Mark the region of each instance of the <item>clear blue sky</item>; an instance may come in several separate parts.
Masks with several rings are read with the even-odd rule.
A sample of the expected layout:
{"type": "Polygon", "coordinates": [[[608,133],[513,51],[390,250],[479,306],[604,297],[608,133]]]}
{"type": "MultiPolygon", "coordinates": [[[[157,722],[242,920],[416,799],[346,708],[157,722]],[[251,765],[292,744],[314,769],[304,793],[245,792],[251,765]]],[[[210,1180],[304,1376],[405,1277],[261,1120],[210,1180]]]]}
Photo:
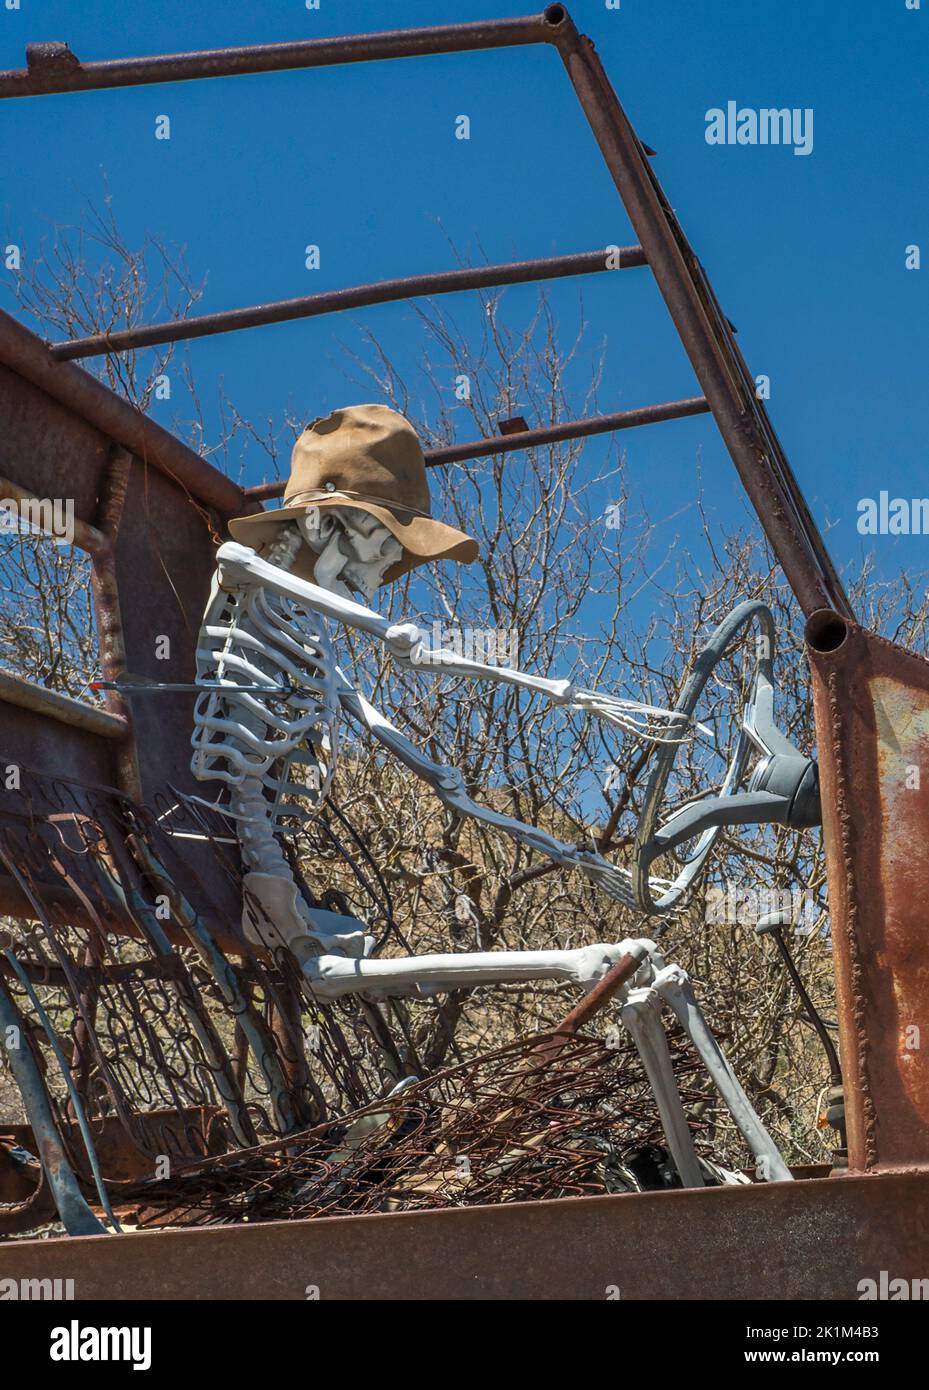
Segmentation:
{"type": "MultiPolygon", "coordinates": [[[[856,532],[856,501],[884,489],[908,496],[929,495],[926,379],[929,372],[929,0],[915,13],[901,0],[844,4],[821,0],[623,0],[618,12],[598,0],[577,0],[568,7],[579,29],[591,35],[640,136],[658,151],[656,169],[734,324],[751,369],[772,377],[772,418],[839,563],[854,563],[866,544],[856,532]],[[710,147],[705,140],[705,112],[732,99],[741,105],[814,108],[814,149],[808,158],[779,147],[710,147]],[[903,248],[921,243],[925,269],[906,272],[903,248]]],[[[2,107],[0,233],[34,255],[55,224],[76,222],[85,198],[102,201],[105,175],[117,219],[132,245],[148,230],[185,247],[193,277],[209,279],[200,312],[450,266],[449,236],[466,256],[502,260],[576,251],[634,239],[554,50],[539,47],[7,102],[2,107]],[[309,241],[322,246],[322,270],[306,271],[302,250],[309,241]],[[453,120],[462,111],[471,116],[471,141],[453,139],[453,120]],[[164,113],[173,121],[170,143],[154,140],[154,117],[164,113]]],[[[19,12],[0,7],[0,66],[23,67],[25,42],[59,39],[87,60],[493,17],[541,9],[540,0],[323,0],[318,13],[297,0],[137,4],[103,0],[22,0],[19,12]]],[[[416,322],[404,305],[262,329],[192,343],[188,355],[203,398],[211,403],[220,379],[243,415],[279,420],[287,410],[309,418],[356,397],[334,341],[368,323],[404,362],[419,347],[416,322]]],[[[695,393],[696,383],[646,271],[554,286],[552,303],[573,328],[581,285],[591,342],[608,341],[602,408],[618,409],[695,393]]],[[[625,435],[631,477],[660,511],[672,489],[689,497],[698,450],[709,499],[726,516],[739,507],[734,471],[710,422],[694,420],[625,435]]],[[[880,541],[883,568],[924,567],[925,537],[880,541]]],[[[532,287],[508,291],[509,312],[518,319],[535,301],[532,287]]],[[[262,479],[257,452],[245,458],[245,481],[262,479]]]]}

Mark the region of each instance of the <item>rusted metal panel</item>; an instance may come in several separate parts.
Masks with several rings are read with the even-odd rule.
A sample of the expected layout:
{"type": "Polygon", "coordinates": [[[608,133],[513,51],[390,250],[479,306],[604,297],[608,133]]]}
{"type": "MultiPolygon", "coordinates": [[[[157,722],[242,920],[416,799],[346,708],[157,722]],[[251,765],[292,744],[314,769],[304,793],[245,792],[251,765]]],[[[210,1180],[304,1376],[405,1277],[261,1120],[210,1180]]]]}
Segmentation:
{"type": "MultiPolygon", "coordinates": [[[[209,509],[216,502],[243,513],[252,507],[241,490],[160,429],[80,369],[52,362],[40,339],[0,313],[0,357],[15,365],[0,366],[0,460],[11,497],[25,493],[74,503],[76,543],[92,554],[102,673],[112,680],[126,670],[163,679],[167,670],[190,679],[195,671],[194,646],[213,567],[214,544],[224,537],[221,519],[209,509]],[[124,450],[115,454],[109,428],[117,440],[135,437],[150,451],[147,460],[124,450]],[[167,638],[168,661],[157,661],[157,639],[167,638]],[[34,376],[61,399],[37,388],[34,376]]],[[[88,704],[86,717],[58,703],[56,717],[66,713],[84,727],[65,727],[15,682],[9,692],[16,707],[4,702],[4,762],[89,785],[116,785],[146,800],[170,781],[188,786],[190,701],[167,695],[136,711],[113,692],[108,695],[109,711],[125,720],[140,719],[141,745],[127,738],[117,748],[88,704]]],[[[23,809],[16,790],[0,789],[0,812],[17,815],[23,809]]],[[[0,900],[11,909],[22,898],[10,882],[0,882],[0,900]]],[[[210,877],[202,850],[191,846],[191,858],[210,877]]],[[[225,878],[214,885],[221,897],[226,889],[225,878]]]]}
{"type": "MultiPolygon", "coordinates": [[[[63,724],[40,712],[3,701],[0,705],[2,736],[0,740],[0,759],[4,768],[10,765],[84,783],[115,783],[114,740],[75,726],[63,724]]],[[[24,810],[18,789],[4,786],[5,778],[0,778],[0,814],[16,814],[24,810]]]]}
{"type": "Polygon", "coordinates": [[[0,1277],[74,1278],[76,1299],[305,1300],[316,1288],[322,1300],[606,1299],[615,1290],[623,1301],[662,1299],[857,1300],[859,1281],[887,1270],[904,1279],[925,1278],[929,1260],[929,1175],[907,1174],[556,1200],[452,1210],[127,1234],[111,1238],[20,1242],[0,1248],[0,1277]]]}
{"type": "MultiPolygon", "coordinates": [[[[114,443],[97,425],[121,425],[116,437],[133,435],[143,417],[99,383],[71,365],[52,363],[42,342],[16,324],[12,333],[0,314],[0,359],[6,350],[28,371],[43,363],[57,389],[61,371],[86,380],[64,405],[7,365],[0,370],[0,494],[57,499],[74,503],[74,543],[91,554],[101,673],[109,680],[130,672],[157,679],[192,679],[195,671],[195,643],[213,569],[215,545],[225,537],[223,520],[209,505],[220,499],[242,513],[258,505],[165,432],[190,467],[183,485],[177,480],[172,451],[145,460],[114,443]],[[87,407],[93,424],[75,411],[87,407]]],[[[131,704],[114,691],[107,694],[108,713],[37,690],[12,677],[0,686],[3,732],[0,761],[21,767],[27,782],[33,772],[96,787],[117,786],[138,799],[149,802],[169,784],[193,790],[189,768],[192,697],[166,694],[131,704]]],[[[228,870],[219,870],[208,845],[185,840],[182,851],[223,920],[238,921],[239,905],[232,901],[228,870]]],[[[20,889],[6,874],[0,877],[0,910],[29,914],[20,889]]],[[[0,783],[0,816],[20,817],[26,810],[21,792],[0,783]]],[[[29,814],[42,814],[40,801],[30,789],[29,814]]]]}
{"type": "Polygon", "coordinates": [[[0,361],[0,474],[33,497],[70,499],[77,520],[91,525],[94,521],[100,484],[111,446],[105,435],[0,361]]]}
{"type": "MultiPolygon", "coordinates": [[[[225,535],[216,531],[217,519],[185,499],[168,479],[134,459],[115,549],[115,580],[120,600],[125,666],[134,675],[165,682],[194,680],[196,641],[215,563],[215,543],[225,535]]],[[[166,692],[130,699],[143,801],[149,802],[170,783],[183,790],[203,792],[190,773],[190,742],[194,694],[166,692]]]]}
{"type": "Polygon", "coordinates": [[[848,1133],[850,1169],[929,1168],[929,931],[926,923],[929,883],[929,663],[830,611],[812,616],[807,626],[807,644],[812,670],[848,1133]]]}

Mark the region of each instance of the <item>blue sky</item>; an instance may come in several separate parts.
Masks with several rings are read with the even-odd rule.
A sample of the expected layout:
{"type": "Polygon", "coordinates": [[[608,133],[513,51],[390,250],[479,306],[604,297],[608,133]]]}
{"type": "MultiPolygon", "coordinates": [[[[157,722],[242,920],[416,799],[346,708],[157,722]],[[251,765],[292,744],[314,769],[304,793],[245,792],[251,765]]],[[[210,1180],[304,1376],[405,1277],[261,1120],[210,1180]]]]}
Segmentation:
{"type": "MultiPolygon", "coordinates": [[[[579,29],[591,35],[639,135],[659,152],[655,167],[730,317],[752,371],[771,376],[771,416],[839,564],[855,565],[871,542],[856,533],[856,501],[878,493],[927,496],[926,378],[929,371],[929,184],[925,133],[929,126],[929,0],[913,12],[900,0],[843,5],[822,0],[624,0],[617,12],[600,0],[577,0],[568,7],[579,29]],[[814,148],[807,158],[782,147],[709,146],[704,113],[730,100],[749,106],[814,108],[814,148]],[[904,248],[921,244],[925,268],[907,272],[904,248]]],[[[500,260],[565,253],[635,240],[554,50],[538,47],[4,102],[0,154],[0,234],[34,256],[56,225],[77,222],[86,199],[102,203],[106,181],[116,218],[131,245],[149,231],[184,247],[193,278],[207,280],[202,312],[452,265],[449,237],[465,257],[500,260]],[[309,241],[322,247],[321,270],[306,271],[302,251],[309,241]],[[454,119],[462,111],[471,117],[471,141],[453,139],[454,119]],[[154,122],[169,113],[173,138],[155,141],[154,122]]],[[[313,12],[301,0],[136,4],[102,0],[22,0],[19,12],[0,7],[0,67],[21,67],[26,42],[61,38],[85,60],[495,17],[542,7],[517,0],[326,0],[313,12]]],[[[220,382],[241,413],[258,420],[314,416],[358,397],[337,344],[371,326],[404,363],[420,349],[418,325],[406,305],[385,308],[208,339],[189,346],[189,361],[209,414],[220,382]]],[[[591,349],[605,339],[608,355],[600,406],[609,411],[696,393],[696,383],[647,271],[553,285],[551,301],[571,336],[581,293],[591,349]]],[[[692,495],[698,457],[709,504],[728,520],[743,509],[735,474],[711,421],[701,418],[625,435],[630,481],[656,510],[692,495]]],[[[887,572],[923,568],[926,538],[879,538],[878,561],[887,572]]],[[[507,291],[507,313],[517,322],[529,313],[537,291],[528,286],[507,291]]],[[[240,460],[245,482],[262,481],[264,464],[254,449],[240,460]]]]}

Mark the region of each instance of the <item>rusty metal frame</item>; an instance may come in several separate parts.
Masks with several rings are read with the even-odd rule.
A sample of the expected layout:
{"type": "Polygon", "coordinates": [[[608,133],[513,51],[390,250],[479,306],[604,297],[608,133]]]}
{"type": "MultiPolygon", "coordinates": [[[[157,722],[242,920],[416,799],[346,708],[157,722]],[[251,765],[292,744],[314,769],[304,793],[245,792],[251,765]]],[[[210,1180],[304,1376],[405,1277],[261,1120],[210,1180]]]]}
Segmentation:
{"type": "MultiPolygon", "coordinates": [[[[73,544],[89,555],[100,658],[106,680],[117,680],[129,667],[135,674],[188,676],[215,542],[223,534],[225,517],[259,508],[236,484],[81,368],[53,361],[41,340],[7,314],[0,313],[0,475],[0,494],[14,501],[34,503],[34,516],[41,516],[42,492],[73,501],[73,544]],[[173,660],[153,665],[151,632],[170,636],[173,660]]],[[[173,764],[168,781],[188,764],[187,739],[179,724],[166,764],[164,739],[153,735],[154,710],[133,710],[112,690],[102,708],[49,691],[8,672],[0,675],[0,700],[4,712],[6,765],[17,764],[26,782],[34,771],[68,777],[86,784],[116,786],[137,800],[151,796],[162,784],[167,763],[173,764]]],[[[24,907],[16,883],[0,873],[0,910],[20,915],[24,907]]],[[[21,809],[18,790],[0,787],[0,815],[17,815],[21,809]]],[[[183,704],[168,696],[175,717],[183,704]]]]}
{"type": "MultiPolygon", "coordinates": [[[[264,1265],[266,1296],[281,1297],[289,1259],[302,1267],[310,1238],[337,1296],[375,1297],[385,1263],[408,1272],[392,1296],[603,1296],[577,1272],[628,1267],[635,1275],[627,1296],[742,1296],[758,1290],[756,1251],[761,1244],[790,1271],[779,1297],[843,1297],[850,1256],[923,1276],[929,1215],[929,1079],[925,1065],[902,1051],[901,1030],[924,1020],[929,964],[921,915],[929,883],[927,794],[905,799],[899,785],[900,760],[929,753],[929,664],[856,627],[846,594],[718,302],[588,38],[579,34],[563,5],[553,4],[538,16],[85,65],[61,43],[31,46],[25,71],[0,73],[0,99],[533,44],[555,47],[639,240],[621,264],[650,266],[704,395],[437,449],[426,460],[435,466],[711,411],[770,544],[807,619],[823,780],[826,838],[852,1169],[883,1174],[879,1183],[855,1177],[774,1187],[584,1199],[465,1212],[380,1216],[216,1232],[169,1233],[125,1238],[115,1247],[96,1243],[86,1264],[83,1240],[52,1249],[63,1269],[82,1269],[85,1288],[111,1294],[130,1268],[146,1294],[183,1297],[187,1269],[201,1298],[222,1245],[223,1292],[230,1297],[231,1246],[248,1247],[246,1296],[254,1297],[253,1263],[264,1265]],[[679,1278],[655,1285],[654,1246],[673,1243],[679,1278]]],[[[390,281],[50,346],[0,313],[0,362],[113,441],[113,469],[94,522],[101,534],[97,580],[110,671],[125,670],[112,552],[123,499],[124,457],[152,466],[221,524],[283,491],[279,482],[242,490],[67,359],[411,297],[599,271],[602,253],[589,253],[390,281]]],[[[114,701],[107,713],[112,736],[128,713],[114,701]]],[[[132,767],[124,762],[120,780],[132,787],[132,767]]],[[[52,717],[70,719],[60,702],[52,717]]]]}
{"type": "MultiPolygon", "coordinates": [[[[712,412],[769,538],[806,613],[828,606],[849,614],[847,601],[728,326],[589,42],[577,33],[564,6],[551,4],[541,15],[485,22],[248,48],[83,64],[61,43],[27,48],[27,69],[0,75],[0,98],[123,86],[540,43],[556,48],[642,245],[611,249],[612,268],[649,265],[664,296],[705,395],[531,429],[511,429],[498,436],[434,449],[427,455],[427,464],[438,466],[712,412]]],[[[405,298],[607,270],[606,253],[597,251],[391,280],[268,305],[202,316],[177,324],[146,325],[107,337],[48,345],[8,315],[0,313],[0,364],[102,433],[114,462],[108,463],[94,510],[83,521],[93,559],[95,598],[106,680],[117,679],[135,659],[119,612],[116,542],[129,475],[153,466],[196,508],[210,512],[199,545],[221,536],[228,516],[260,511],[261,501],[281,494],[281,481],[241,489],[142,413],[66,358],[253,326],[405,298]]],[[[138,739],[147,731],[133,725],[131,709],[110,691],[107,712],[122,722],[113,776],[97,761],[97,780],[113,782],[137,797],[151,791],[150,768],[139,766],[138,739]]],[[[92,738],[84,715],[19,683],[0,682],[12,702],[40,716],[40,709],[92,738]]],[[[188,596],[181,617],[189,630],[197,624],[196,600],[188,596]]],[[[124,607],[134,613],[142,576],[122,576],[136,598],[124,607]]],[[[138,711],[136,726],[154,715],[138,711]]],[[[169,673],[181,679],[191,671],[181,668],[169,673]]]]}
{"type": "Polygon", "coordinates": [[[599,273],[647,265],[644,254],[639,246],[612,249],[609,255],[603,250],[518,262],[467,268],[388,280],[269,303],[130,328],[52,344],[50,350],[56,360],[70,360],[203,337],[254,327],[329,314],[417,297],[599,273]]]}
{"type": "MultiPolygon", "coordinates": [[[[578,33],[564,5],[552,4],[536,16],[249,47],[83,64],[63,43],[28,47],[26,70],[0,73],[0,99],[148,84],[543,43],[556,48],[642,246],[627,250],[644,256],[655,277],[727,447],[766,532],[806,615],[827,606],[852,617],[844,591],[723,314],[635,135],[589,39],[578,33]]],[[[152,325],[105,337],[53,345],[52,357],[75,356],[249,326],[430,292],[425,282],[433,277],[435,294],[485,283],[509,283],[595,269],[582,256],[456,272],[406,282],[395,281],[193,319],[185,326],[152,325]]]]}

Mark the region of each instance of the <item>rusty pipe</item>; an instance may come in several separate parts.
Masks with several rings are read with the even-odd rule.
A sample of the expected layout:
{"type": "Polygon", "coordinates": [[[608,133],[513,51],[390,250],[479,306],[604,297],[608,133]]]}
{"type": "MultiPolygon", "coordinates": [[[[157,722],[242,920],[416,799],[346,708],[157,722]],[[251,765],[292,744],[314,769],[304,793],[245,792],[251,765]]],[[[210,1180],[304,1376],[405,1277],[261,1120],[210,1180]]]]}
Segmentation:
{"type": "Polygon", "coordinates": [[[19,97],[329,66],[339,64],[507,47],[550,42],[550,24],[543,14],[530,16],[323,38],[318,39],[83,63],[62,42],[27,46],[27,68],[0,72],[0,98],[19,97]]]}
{"type": "MultiPolygon", "coordinates": [[[[710,407],[704,397],[695,397],[642,407],[627,411],[579,419],[544,428],[523,431],[455,444],[427,451],[424,456],[427,467],[441,466],[460,461],[534,448],[547,444],[580,438],[707,413],[710,407]]],[[[285,480],[277,480],[244,489],[250,501],[259,501],[282,496],[286,485],[285,480]]]]}
{"type": "Polygon", "coordinates": [[[806,616],[825,605],[851,616],[847,597],[767,416],[756,396],[754,384],[704,274],[651,167],[589,39],[579,34],[562,6],[554,4],[546,11],[551,33],[578,98],[741,479],[781,565],[806,616]]]}
{"type": "Polygon", "coordinates": [[[125,448],[114,446],[107,465],[97,517],[98,527],[106,542],[93,559],[92,582],[101,666],[106,682],[111,683],[104,696],[107,710],[125,722],[128,734],[116,750],[117,785],[136,802],[142,800],[142,785],[133,727],[131,704],[118,690],[111,688],[127,673],[127,657],[116,570],[116,543],[131,472],[132,456],[125,448]]]}
{"type": "Polygon", "coordinates": [[[644,254],[639,246],[629,246],[615,249],[608,258],[606,249],[554,257],[475,267],[386,280],[262,304],[125,329],[51,344],[49,349],[55,360],[69,360],[181,341],[419,297],[604,272],[647,265],[644,254]],[[606,265],[609,258],[615,258],[615,266],[606,265]]]}

